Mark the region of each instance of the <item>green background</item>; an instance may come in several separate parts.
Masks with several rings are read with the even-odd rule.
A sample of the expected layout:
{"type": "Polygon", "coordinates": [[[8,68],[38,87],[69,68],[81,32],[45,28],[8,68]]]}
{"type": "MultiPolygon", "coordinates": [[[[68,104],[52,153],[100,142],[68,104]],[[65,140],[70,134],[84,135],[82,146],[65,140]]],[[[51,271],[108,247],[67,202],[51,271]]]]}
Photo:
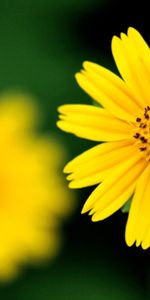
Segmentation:
{"type": "MultiPolygon", "coordinates": [[[[146,15],[147,8],[144,3],[138,4],[132,8],[129,1],[81,0],[57,0],[53,1],[47,0],[8,0],[0,2],[0,88],[1,92],[7,89],[20,89],[34,96],[42,112],[42,130],[47,131],[52,130],[68,149],[68,157],[66,161],[94,144],[87,141],[81,140],[58,130],[55,125],[57,118],[57,108],[60,104],[69,103],[91,103],[89,97],[82,92],[74,80],[74,73],[80,69],[83,61],[88,60],[97,62],[117,72],[111,55],[110,44],[111,38],[114,34],[118,34],[122,31],[126,32],[127,28],[131,25],[141,31],[148,43],[150,40],[149,21],[146,15]]],[[[64,242],[61,253],[52,263],[48,263],[37,268],[25,267],[22,276],[10,283],[0,285],[0,299],[21,300],[28,299],[43,300],[54,299],[75,300],[140,299],[148,299],[150,279],[149,272],[149,262],[150,258],[149,251],[143,251],[138,248],[128,248],[124,241],[124,231],[127,215],[119,212],[102,222],[92,223],[89,217],[80,215],[81,208],[87,196],[93,189],[89,188],[75,192],[77,204],[76,209],[70,218],[63,225],[64,242]]]]}

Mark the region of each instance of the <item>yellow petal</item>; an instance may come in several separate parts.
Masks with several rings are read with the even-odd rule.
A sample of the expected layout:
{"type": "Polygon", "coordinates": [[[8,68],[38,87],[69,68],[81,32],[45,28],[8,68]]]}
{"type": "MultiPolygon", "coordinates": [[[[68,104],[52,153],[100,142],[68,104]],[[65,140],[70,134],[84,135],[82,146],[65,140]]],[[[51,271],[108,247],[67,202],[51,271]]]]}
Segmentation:
{"type": "Polygon", "coordinates": [[[135,29],[131,27],[129,27],[128,32],[128,36],[134,43],[136,47],[136,52],[137,50],[138,55],[143,63],[144,63],[145,68],[147,64],[147,70],[149,70],[150,72],[150,51],[149,47],[139,32],[135,29]]]}
{"type": "Polygon", "coordinates": [[[123,112],[124,117],[129,117],[130,114],[130,120],[133,120],[134,114],[134,112],[139,110],[140,106],[139,106],[135,97],[131,93],[124,81],[112,72],[105,68],[94,63],[88,62],[84,62],[83,67],[85,68],[86,72],[82,73],[92,82],[104,95],[102,98],[101,104],[109,110],[110,108],[110,112],[115,114],[110,106],[111,102],[118,106],[120,113],[120,114],[116,116],[119,117],[123,112]],[[108,99],[107,103],[103,103],[104,99],[108,99]]]}
{"type": "MultiPolygon", "coordinates": [[[[104,88],[102,89],[100,82],[102,82],[101,78],[91,72],[85,72],[85,71],[81,73],[77,73],[75,76],[78,83],[81,88],[95,100],[104,107],[112,114],[117,117],[125,120],[132,121],[135,119],[133,111],[132,110],[132,114],[126,111],[114,101],[113,102],[112,94],[109,96],[111,92],[111,83],[110,85],[105,83],[105,90],[104,88]]],[[[117,97],[117,93],[115,96],[117,97]]],[[[105,79],[102,80],[105,81],[105,79]]],[[[121,103],[121,98],[120,101],[121,103]]]]}
{"type": "Polygon", "coordinates": [[[65,172],[73,173],[66,178],[73,181],[69,185],[69,187],[74,188],[79,188],[88,186],[100,183],[103,180],[111,173],[115,170],[116,166],[126,159],[127,159],[134,155],[136,149],[127,141],[120,141],[118,142],[106,143],[96,146],[80,155],[69,163],[65,168],[64,171],[65,172]]]}
{"type": "Polygon", "coordinates": [[[69,173],[73,171],[81,165],[79,164],[83,164],[87,162],[87,160],[91,160],[94,158],[100,156],[98,155],[103,155],[115,150],[116,150],[128,145],[130,143],[125,140],[126,141],[112,142],[106,143],[102,143],[84,152],[68,163],[64,169],[64,170],[65,173],[69,173]]]}
{"type": "Polygon", "coordinates": [[[150,206],[149,200],[150,182],[150,165],[148,165],[144,172],[142,174],[137,183],[135,194],[132,200],[131,206],[127,223],[125,236],[127,244],[130,246],[136,241],[136,245],[139,246],[145,238],[145,236],[147,232],[147,228],[150,222],[149,216],[150,206]]]}
{"type": "Polygon", "coordinates": [[[104,109],[93,106],[87,105],[64,105],[58,108],[59,112],[63,115],[60,115],[60,119],[57,123],[57,126],[63,130],[74,134],[82,138],[85,138],[90,140],[99,141],[114,141],[126,139],[131,137],[131,126],[125,122],[116,118],[111,115],[104,109]]]}
{"type": "Polygon", "coordinates": [[[134,191],[135,187],[135,181],[133,181],[133,183],[127,186],[126,187],[123,191],[120,191],[119,196],[117,192],[116,198],[114,197],[113,201],[107,205],[104,209],[101,210],[97,209],[96,213],[94,208],[94,211],[91,211],[91,214],[93,214],[92,219],[94,222],[102,220],[108,217],[114,213],[122,207],[129,198],[130,198],[134,191]]]}
{"type": "Polygon", "coordinates": [[[135,186],[137,180],[140,174],[143,170],[147,162],[137,154],[129,159],[123,162],[109,177],[104,180],[102,184],[98,186],[90,196],[86,202],[83,208],[82,213],[86,212],[92,209],[92,213],[96,213],[92,220],[97,221],[103,219],[103,210],[107,209],[107,216],[105,213],[105,217],[107,217],[121,207],[128,199],[131,195],[135,186]],[[125,191],[128,190],[128,192],[125,191]]]}
{"type": "MultiPolygon", "coordinates": [[[[149,96],[149,81],[148,83],[149,78],[145,72],[145,70],[142,59],[143,55],[143,51],[139,52],[136,44],[134,40],[129,33],[129,37],[124,34],[121,34],[121,39],[117,38],[119,37],[114,36],[112,40],[112,52],[117,66],[120,73],[125,81],[127,85],[131,90],[134,95],[139,97],[138,98],[139,103],[141,106],[141,108],[150,103],[149,96]]],[[[131,31],[128,32],[131,33],[131,31]]]]}
{"type": "Polygon", "coordinates": [[[145,240],[143,240],[141,245],[144,250],[148,249],[150,246],[150,225],[149,228],[148,227],[146,235],[144,239],[145,240]]]}

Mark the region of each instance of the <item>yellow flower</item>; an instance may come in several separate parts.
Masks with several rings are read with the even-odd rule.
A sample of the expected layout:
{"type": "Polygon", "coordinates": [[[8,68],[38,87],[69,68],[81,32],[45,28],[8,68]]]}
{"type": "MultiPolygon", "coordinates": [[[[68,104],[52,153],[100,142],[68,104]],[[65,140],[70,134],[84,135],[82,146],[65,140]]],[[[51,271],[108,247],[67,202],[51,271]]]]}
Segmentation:
{"type": "Polygon", "coordinates": [[[69,185],[72,188],[79,188],[99,184],[88,198],[82,210],[83,213],[89,211],[93,221],[98,221],[108,217],[122,207],[132,195],[132,200],[127,223],[125,237],[127,245],[130,246],[136,242],[136,246],[141,245],[143,249],[147,249],[150,245],[150,136],[150,49],[138,31],[130,27],[126,35],[122,33],[120,38],[114,36],[112,39],[112,53],[119,71],[122,79],[103,67],[91,62],[84,62],[82,72],[76,74],[77,81],[81,88],[87,92],[92,98],[98,102],[101,106],[79,105],[64,105],[59,108],[60,118],[57,125],[63,130],[72,133],[80,137],[99,142],[104,142],[85,152],[70,162],[64,169],[64,173],[72,173],[66,178],[71,181],[69,185]]]}
{"type": "Polygon", "coordinates": [[[28,97],[20,94],[6,94],[0,97],[0,278],[4,280],[9,279],[16,275],[20,270],[21,264],[28,262],[32,263],[44,259],[52,257],[56,254],[60,247],[59,227],[61,219],[70,212],[72,205],[70,195],[65,189],[62,178],[59,175],[59,169],[63,159],[60,146],[54,140],[47,136],[38,137],[33,130],[34,123],[37,118],[36,107],[30,102],[28,97]]]}

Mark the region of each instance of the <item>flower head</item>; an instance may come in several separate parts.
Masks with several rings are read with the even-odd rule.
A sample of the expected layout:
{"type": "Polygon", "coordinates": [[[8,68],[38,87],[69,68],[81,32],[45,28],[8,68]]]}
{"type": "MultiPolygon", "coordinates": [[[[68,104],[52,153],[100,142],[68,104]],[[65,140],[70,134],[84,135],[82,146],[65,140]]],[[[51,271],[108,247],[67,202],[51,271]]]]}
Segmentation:
{"type": "Polygon", "coordinates": [[[82,71],[76,74],[77,81],[81,88],[87,92],[100,106],[82,105],[64,105],[59,107],[60,119],[57,124],[61,129],[74,134],[80,137],[99,142],[103,142],[75,158],[65,167],[64,172],[69,173],[67,179],[71,181],[69,185],[72,188],[79,188],[97,184],[98,185],[86,201],[82,211],[84,213],[89,211],[93,221],[98,221],[108,217],[122,207],[132,195],[132,200],[125,233],[126,243],[130,246],[136,242],[136,246],[141,245],[144,250],[150,246],[150,137],[150,94],[149,90],[150,78],[150,49],[138,31],[130,27],[128,30],[127,35],[122,33],[120,38],[114,36],[112,40],[112,53],[121,76],[121,78],[105,68],[94,63],[88,62],[84,62],[82,71]]]}
{"type": "Polygon", "coordinates": [[[20,269],[21,265],[27,262],[37,262],[43,259],[53,257],[58,252],[60,239],[59,232],[59,225],[62,217],[66,216],[70,211],[72,206],[70,196],[64,187],[62,178],[59,175],[59,170],[60,164],[63,159],[60,146],[54,140],[47,136],[39,137],[33,129],[33,125],[37,117],[36,108],[27,96],[18,93],[16,94],[6,94],[0,97],[0,279],[9,279],[16,275],[20,269]]]}

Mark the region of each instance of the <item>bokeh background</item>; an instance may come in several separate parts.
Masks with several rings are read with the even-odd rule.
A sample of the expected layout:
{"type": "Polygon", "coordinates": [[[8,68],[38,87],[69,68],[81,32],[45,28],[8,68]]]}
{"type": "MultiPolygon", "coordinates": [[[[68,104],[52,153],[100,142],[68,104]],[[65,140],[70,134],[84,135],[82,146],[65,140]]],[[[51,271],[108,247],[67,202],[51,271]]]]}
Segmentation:
{"type": "MultiPolygon", "coordinates": [[[[89,60],[99,63],[117,72],[111,53],[110,44],[112,36],[121,32],[126,32],[128,27],[132,26],[139,30],[150,45],[150,26],[146,4],[142,1],[136,3],[128,0],[124,1],[94,0],[6,0],[0,2],[0,92],[11,89],[17,89],[32,94],[35,98],[43,116],[42,130],[46,132],[50,131],[54,133],[67,149],[68,155],[64,163],[92,145],[93,143],[78,139],[71,135],[59,131],[55,125],[57,118],[57,106],[66,103],[90,103],[89,97],[82,92],[74,80],[74,73],[81,68],[82,61],[89,60]]],[[[0,284],[0,299],[22,300],[27,299],[43,300],[54,299],[75,300],[140,299],[150,299],[150,250],[144,251],[136,247],[129,248],[125,245],[124,232],[127,215],[119,212],[102,222],[92,223],[87,215],[80,215],[81,208],[92,188],[87,188],[73,192],[76,199],[76,205],[72,214],[62,225],[63,229],[63,247],[59,255],[53,260],[37,267],[26,267],[23,274],[12,282],[0,284]]]]}

